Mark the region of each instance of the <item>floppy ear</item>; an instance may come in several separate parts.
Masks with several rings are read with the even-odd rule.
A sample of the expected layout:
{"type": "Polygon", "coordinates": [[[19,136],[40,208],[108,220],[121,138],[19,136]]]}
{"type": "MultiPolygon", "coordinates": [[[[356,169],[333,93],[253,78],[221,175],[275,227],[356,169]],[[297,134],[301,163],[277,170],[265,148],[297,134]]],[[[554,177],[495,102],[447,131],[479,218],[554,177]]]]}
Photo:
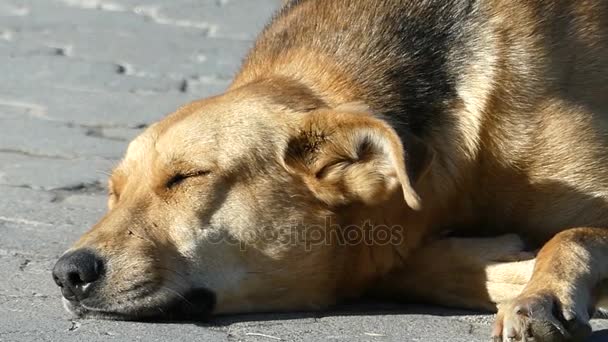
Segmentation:
{"type": "Polygon", "coordinates": [[[387,199],[396,188],[401,187],[406,202],[412,209],[419,210],[421,206],[421,200],[414,188],[414,183],[427,171],[432,159],[432,152],[421,140],[412,136],[401,139],[392,127],[385,122],[356,107],[349,106],[333,110],[327,109],[318,110],[305,116],[297,134],[290,139],[284,158],[286,167],[292,171],[299,174],[310,189],[318,198],[330,205],[342,205],[357,201],[369,204],[375,204],[387,199]]]}

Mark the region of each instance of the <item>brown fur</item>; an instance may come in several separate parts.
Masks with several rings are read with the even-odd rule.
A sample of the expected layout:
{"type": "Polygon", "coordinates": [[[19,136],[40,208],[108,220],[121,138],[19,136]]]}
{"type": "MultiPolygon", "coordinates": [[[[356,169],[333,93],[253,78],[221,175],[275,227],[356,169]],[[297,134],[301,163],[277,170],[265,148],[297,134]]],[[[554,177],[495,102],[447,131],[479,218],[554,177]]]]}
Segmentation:
{"type": "Polygon", "coordinates": [[[325,307],[341,299],[373,293],[469,308],[492,309],[501,304],[494,335],[497,340],[526,340],[530,334],[545,342],[588,335],[589,314],[596,306],[608,258],[608,3],[603,0],[359,1],[290,0],[263,32],[228,91],[221,96],[191,103],[154,125],[134,141],[110,180],[110,212],[74,246],[96,249],[110,265],[94,302],[69,307],[80,314],[99,312],[131,316],[150,315],[194,288],[204,287],[216,293],[215,312],[287,310],[325,307]],[[333,243],[305,246],[320,230],[328,236],[355,225],[365,232],[382,225],[403,238],[398,244],[333,243]],[[519,261],[523,247],[518,238],[441,239],[445,231],[477,236],[517,233],[541,250],[535,260],[519,261]],[[137,293],[142,286],[151,289],[145,300],[124,304],[120,294],[137,293]],[[299,243],[278,243],[295,231],[305,236],[299,243]],[[211,243],[210,233],[235,240],[238,244],[211,243]],[[273,240],[259,240],[263,234],[272,234],[273,240]]]}

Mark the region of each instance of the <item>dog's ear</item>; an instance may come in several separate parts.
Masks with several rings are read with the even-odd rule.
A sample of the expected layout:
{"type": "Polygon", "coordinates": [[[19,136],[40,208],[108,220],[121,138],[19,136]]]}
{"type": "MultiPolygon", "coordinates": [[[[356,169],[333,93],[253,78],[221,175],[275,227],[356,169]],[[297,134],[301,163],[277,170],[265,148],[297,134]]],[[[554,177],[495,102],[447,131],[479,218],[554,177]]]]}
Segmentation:
{"type": "Polygon", "coordinates": [[[430,148],[419,139],[412,136],[401,139],[392,127],[384,121],[369,114],[366,107],[359,105],[348,105],[335,109],[321,109],[308,114],[303,117],[297,133],[290,139],[284,157],[286,167],[291,171],[300,175],[312,192],[320,199],[330,205],[341,205],[356,201],[371,204],[378,203],[386,199],[398,187],[402,188],[405,201],[413,210],[421,209],[421,200],[414,187],[419,178],[428,170],[433,154],[430,148]]]}

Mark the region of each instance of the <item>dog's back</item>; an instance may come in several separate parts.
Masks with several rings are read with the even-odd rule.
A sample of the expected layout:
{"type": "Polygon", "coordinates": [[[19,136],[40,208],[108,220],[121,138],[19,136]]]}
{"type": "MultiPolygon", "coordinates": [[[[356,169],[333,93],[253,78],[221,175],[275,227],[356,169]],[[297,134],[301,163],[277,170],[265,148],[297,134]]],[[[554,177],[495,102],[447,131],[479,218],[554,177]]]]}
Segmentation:
{"type": "Polygon", "coordinates": [[[272,74],[307,74],[299,78],[309,86],[314,87],[321,96],[340,96],[345,98],[329,98],[330,103],[348,101],[348,97],[363,99],[378,113],[394,116],[395,122],[418,134],[426,132],[433,123],[439,120],[446,107],[457,99],[457,85],[465,63],[471,56],[471,47],[466,46],[472,41],[479,15],[477,6],[469,1],[431,1],[414,4],[410,1],[328,1],[307,0],[290,2],[279,12],[260,37],[245,65],[238,83],[272,74]]]}
{"type": "Polygon", "coordinates": [[[475,97],[485,103],[495,96],[511,105],[526,106],[551,91],[565,92],[564,96],[584,101],[595,107],[607,105],[602,95],[608,89],[605,81],[608,51],[606,14],[608,3],[596,0],[545,0],[541,1],[509,0],[442,0],[424,1],[398,0],[368,1],[346,0],[342,1],[301,0],[289,2],[275,17],[258,40],[236,84],[271,74],[297,74],[305,83],[314,77],[321,85],[314,85],[322,96],[337,92],[353,98],[363,95],[370,106],[382,114],[396,114],[412,132],[422,135],[439,122],[445,109],[457,107],[464,97],[475,97]],[[462,94],[468,82],[481,94],[462,94]],[[485,87],[503,88],[506,94],[493,94],[485,87]],[[483,80],[493,83],[483,85],[483,80]]]}

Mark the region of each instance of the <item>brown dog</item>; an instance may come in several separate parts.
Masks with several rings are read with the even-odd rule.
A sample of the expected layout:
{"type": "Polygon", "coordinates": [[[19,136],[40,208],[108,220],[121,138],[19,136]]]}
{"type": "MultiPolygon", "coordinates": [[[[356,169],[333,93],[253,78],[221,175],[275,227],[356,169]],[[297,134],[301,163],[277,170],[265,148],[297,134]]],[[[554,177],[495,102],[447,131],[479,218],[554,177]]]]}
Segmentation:
{"type": "Polygon", "coordinates": [[[187,105],[148,129],[132,143],[110,180],[109,213],[58,261],[53,273],[64,294],[66,307],[76,314],[132,318],[149,316],[322,308],[344,298],[379,292],[397,299],[416,298],[446,305],[490,309],[500,306],[494,337],[499,340],[559,341],[588,335],[588,319],[598,303],[602,280],[608,275],[608,4],[601,0],[378,0],[304,0],[288,2],[263,32],[227,93],[187,105]],[[515,236],[481,239],[439,239],[446,232],[483,236],[516,233],[540,249],[536,261],[508,262],[522,252],[522,244],[515,236]]]}

